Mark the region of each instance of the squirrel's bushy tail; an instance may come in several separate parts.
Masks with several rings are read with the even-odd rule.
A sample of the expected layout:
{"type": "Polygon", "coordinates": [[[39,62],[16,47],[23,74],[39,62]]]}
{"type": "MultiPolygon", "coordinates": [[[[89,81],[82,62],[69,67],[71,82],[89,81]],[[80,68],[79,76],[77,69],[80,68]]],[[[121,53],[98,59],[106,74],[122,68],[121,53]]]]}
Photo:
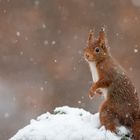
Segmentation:
{"type": "Polygon", "coordinates": [[[134,140],[140,140],[140,119],[136,119],[133,124],[132,127],[132,131],[134,138],[134,140]]]}

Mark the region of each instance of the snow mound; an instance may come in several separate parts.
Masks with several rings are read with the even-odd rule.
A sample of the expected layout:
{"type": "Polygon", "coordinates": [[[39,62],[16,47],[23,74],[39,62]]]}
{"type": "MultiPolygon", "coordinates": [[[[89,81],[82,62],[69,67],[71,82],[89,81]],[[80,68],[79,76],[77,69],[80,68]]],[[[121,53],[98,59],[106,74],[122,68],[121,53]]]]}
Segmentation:
{"type": "Polygon", "coordinates": [[[30,124],[17,132],[17,134],[10,139],[8,140],[130,140],[126,135],[130,134],[129,133],[129,132],[126,128],[122,126],[123,127],[118,128],[118,134],[112,133],[110,131],[106,131],[105,128],[100,126],[99,115],[99,113],[94,114],[94,115],[82,109],[77,108],[73,108],[66,106],[62,107],[60,107],[55,109],[53,114],[52,114],[48,112],[40,116],[35,120],[31,120],[30,124]]]}

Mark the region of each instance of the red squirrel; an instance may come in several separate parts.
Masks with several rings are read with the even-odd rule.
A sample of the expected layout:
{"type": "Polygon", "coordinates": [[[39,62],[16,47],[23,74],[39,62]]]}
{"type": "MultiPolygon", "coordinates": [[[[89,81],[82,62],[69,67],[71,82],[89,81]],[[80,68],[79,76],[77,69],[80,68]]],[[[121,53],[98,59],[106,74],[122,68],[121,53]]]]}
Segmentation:
{"type": "Polygon", "coordinates": [[[133,84],[127,75],[124,71],[114,59],[111,54],[110,52],[110,48],[107,43],[106,35],[103,27],[100,31],[99,33],[99,37],[97,38],[94,37],[94,32],[91,30],[89,34],[88,43],[87,41],[87,46],[84,51],[84,57],[85,59],[89,64],[92,75],[93,81],[93,83],[89,91],[89,96],[92,97],[97,93],[102,94],[104,94],[105,98],[99,110],[100,118],[101,125],[104,125],[106,129],[112,131],[112,132],[116,132],[117,125],[118,126],[123,125],[129,127],[132,132],[134,136],[134,140],[140,140],[140,108],[138,95],[136,90],[133,84]]]}

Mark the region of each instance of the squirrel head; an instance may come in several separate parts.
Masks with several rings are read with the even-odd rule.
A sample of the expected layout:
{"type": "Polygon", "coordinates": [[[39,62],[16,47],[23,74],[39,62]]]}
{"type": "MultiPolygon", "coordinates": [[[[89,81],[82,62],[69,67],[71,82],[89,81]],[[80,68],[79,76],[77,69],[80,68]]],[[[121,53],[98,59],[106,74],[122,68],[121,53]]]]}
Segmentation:
{"type": "Polygon", "coordinates": [[[96,37],[95,39],[93,30],[90,30],[89,37],[88,36],[87,46],[84,51],[84,58],[88,61],[93,62],[97,62],[102,60],[106,58],[109,54],[109,47],[107,46],[107,42],[105,33],[105,29],[102,27],[99,33],[99,35],[97,39],[96,37]]]}

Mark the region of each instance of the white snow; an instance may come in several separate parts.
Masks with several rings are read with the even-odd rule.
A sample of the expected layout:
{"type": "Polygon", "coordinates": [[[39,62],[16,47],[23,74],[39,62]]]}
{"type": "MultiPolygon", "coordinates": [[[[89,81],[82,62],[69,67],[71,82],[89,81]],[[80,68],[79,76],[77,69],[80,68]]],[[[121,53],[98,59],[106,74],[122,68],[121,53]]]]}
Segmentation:
{"type": "Polygon", "coordinates": [[[17,134],[10,139],[8,140],[120,140],[124,135],[129,133],[129,132],[126,128],[122,126],[123,127],[118,128],[118,135],[115,134],[110,132],[111,131],[106,131],[104,127],[100,127],[99,114],[99,113],[94,114],[94,115],[82,109],[76,108],[71,108],[67,106],[63,106],[65,107],[60,107],[55,109],[53,114],[52,114],[48,112],[40,116],[35,120],[31,120],[30,124],[17,132],[17,134]]]}

